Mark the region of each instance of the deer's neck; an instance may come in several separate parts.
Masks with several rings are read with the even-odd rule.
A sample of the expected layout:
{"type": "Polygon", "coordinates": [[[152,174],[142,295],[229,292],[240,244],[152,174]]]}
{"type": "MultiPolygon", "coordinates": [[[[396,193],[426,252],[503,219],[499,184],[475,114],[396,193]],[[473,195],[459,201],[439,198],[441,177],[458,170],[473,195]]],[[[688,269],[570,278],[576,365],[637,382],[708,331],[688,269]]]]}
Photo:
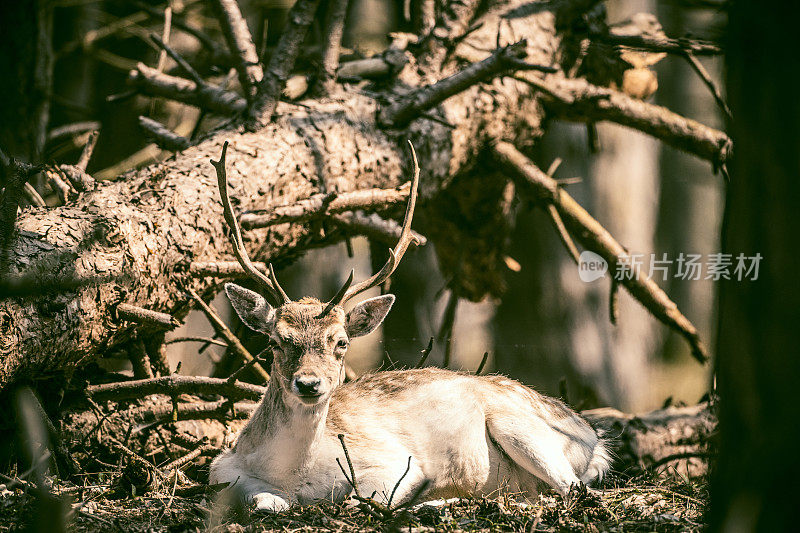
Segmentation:
{"type": "Polygon", "coordinates": [[[284,468],[296,469],[313,460],[314,453],[324,437],[326,419],[328,411],[328,402],[315,406],[305,406],[294,400],[284,398],[284,392],[274,377],[269,384],[263,399],[237,440],[237,452],[249,453],[264,450],[271,457],[278,460],[284,468]]]}

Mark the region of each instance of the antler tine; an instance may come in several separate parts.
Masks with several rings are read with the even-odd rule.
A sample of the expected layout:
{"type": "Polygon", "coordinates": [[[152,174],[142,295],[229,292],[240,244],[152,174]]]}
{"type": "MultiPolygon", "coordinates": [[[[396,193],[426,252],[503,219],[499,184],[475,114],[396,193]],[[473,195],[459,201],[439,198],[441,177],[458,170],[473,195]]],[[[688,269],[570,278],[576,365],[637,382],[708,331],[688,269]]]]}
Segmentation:
{"type": "Polygon", "coordinates": [[[352,284],[354,277],[354,271],[352,268],[348,278],[343,285],[330,301],[326,303],[326,304],[323,310],[317,318],[321,318],[328,314],[333,308],[341,303],[344,297],[346,292],[352,284]]]}
{"type": "Polygon", "coordinates": [[[420,171],[416,154],[412,143],[408,140],[414,168],[409,197],[404,219],[400,238],[394,249],[389,249],[389,259],[379,271],[371,277],[352,286],[344,292],[341,302],[342,304],[358,294],[384,282],[393,273],[411,242],[419,244],[411,232],[411,227],[418,191],[420,171]]]}
{"type": "Polygon", "coordinates": [[[231,232],[231,240],[236,258],[246,273],[264,289],[275,305],[280,305],[291,301],[277,282],[272,265],[268,265],[271,279],[254,267],[244,246],[240,228],[233,211],[227,188],[226,159],[226,154],[229,142],[225,140],[219,161],[209,159],[216,171],[218,186],[223,206],[224,218],[231,232]]]}
{"type": "Polygon", "coordinates": [[[287,303],[291,301],[291,300],[283,289],[280,285],[275,274],[274,269],[271,263],[268,266],[269,274],[269,278],[274,288],[280,296],[283,302],[283,303],[287,303]]]}

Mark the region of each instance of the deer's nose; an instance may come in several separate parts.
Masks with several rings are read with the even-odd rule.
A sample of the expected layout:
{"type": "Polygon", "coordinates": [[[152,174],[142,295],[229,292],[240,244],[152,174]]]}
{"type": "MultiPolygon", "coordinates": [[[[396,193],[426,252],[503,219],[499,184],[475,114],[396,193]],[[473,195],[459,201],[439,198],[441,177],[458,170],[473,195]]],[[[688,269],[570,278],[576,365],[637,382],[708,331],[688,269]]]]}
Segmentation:
{"type": "Polygon", "coordinates": [[[320,390],[321,381],[319,378],[311,376],[302,376],[294,378],[294,384],[299,394],[305,396],[311,396],[318,395],[320,390]]]}

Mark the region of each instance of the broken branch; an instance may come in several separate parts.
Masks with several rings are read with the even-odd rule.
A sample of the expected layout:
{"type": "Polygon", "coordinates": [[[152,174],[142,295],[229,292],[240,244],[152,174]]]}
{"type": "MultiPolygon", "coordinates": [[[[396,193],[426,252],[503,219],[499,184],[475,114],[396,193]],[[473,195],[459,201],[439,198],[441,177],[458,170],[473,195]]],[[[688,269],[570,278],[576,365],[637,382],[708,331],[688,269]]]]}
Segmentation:
{"type": "Polygon", "coordinates": [[[341,193],[320,193],[294,203],[265,209],[264,211],[245,213],[240,216],[240,222],[243,228],[248,229],[262,228],[282,223],[304,221],[311,218],[355,210],[374,210],[383,209],[407,201],[410,190],[410,183],[405,183],[401,187],[390,189],[367,189],[341,193]]]}
{"type": "MultiPolygon", "coordinates": [[[[253,357],[240,341],[227,326],[217,314],[191,287],[188,291],[190,295],[206,315],[209,321],[217,333],[224,338],[231,350],[235,353],[246,363],[253,361],[253,357]]],[[[253,369],[267,382],[270,378],[269,374],[265,371],[261,365],[256,362],[253,365],[253,369]]]]}
{"type": "Polygon", "coordinates": [[[611,235],[607,230],[603,227],[551,178],[508,142],[498,142],[493,147],[494,156],[513,172],[512,178],[533,195],[553,205],[563,220],[567,229],[576,236],[584,247],[599,254],[608,262],[610,271],[614,272],[619,268],[624,268],[626,274],[620,282],[624,285],[631,295],[635,298],[658,319],[678,332],[688,341],[693,355],[699,362],[704,363],[708,360],[708,353],[694,325],[678,310],[677,306],[655,282],[638,269],[630,269],[630,254],[611,235]]]}
{"type": "Polygon", "coordinates": [[[543,91],[552,98],[552,111],[560,118],[573,121],[590,122],[605,120],[613,122],[641,131],[661,140],[669,145],[712,162],[717,167],[724,166],[729,159],[732,151],[732,142],[725,133],[675,113],[666,108],[635,99],[615,90],[593,85],[582,79],[559,79],[552,77],[544,79],[532,76],[516,78],[543,91]]]}
{"type": "Polygon", "coordinates": [[[208,111],[227,116],[235,115],[245,110],[247,105],[245,100],[235,93],[207,84],[200,86],[193,81],[162,73],[140,62],[136,69],[130,72],[128,82],[140,92],[147,95],[170,99],[200,108],[208,111]]]}
{"type": "Polygon", "coordinates": [[[140,398],[154,394],[161,394],[173,397],[182,394],[216,394],[234,400],[259,400],[266,389],[263,387],[234,380],[233,383],[227,379],[198,376],[184,376],[172,374],[171,375],[154,378],[136,380],[95,385],[90,385],[86,390],[87,396],[97,401],[112,400],[116,401],[140,398]]]}
{"type": "Polygon", "coordinates": [[[237,72],[241,86],[249,103],[255,102],[258,86],[264,75],[254,43],[246,21],[242,15],[236,0],[212,0],[212,5],[233,59],[234,66],[237,72]]]}
{"type": "Polygon", "coordinates": [[[162,149],[170,151],[177,152],[184,150],[190,147],[191,143],[188,139],[174,132],[159,122],[144,116],[139,116],[139,125],[144,131],[146,136],[162,149]]]}
{"type": "Polygon", "coordinates": [[[504,72],[514,70],[538,70],[548,72],[555,72],[553,67],[525,63],[527,41],[523,39],[513,44],[499,48],[486,59],[472,64],[455,74],[430,85],[416,89],[403,96],[393,104],[381,110],[379,114],[378,121],[382,126],[399,128],[403,127],[426,111],[437,105],[448,98],[474,85],[491,79],[504,72]]]}

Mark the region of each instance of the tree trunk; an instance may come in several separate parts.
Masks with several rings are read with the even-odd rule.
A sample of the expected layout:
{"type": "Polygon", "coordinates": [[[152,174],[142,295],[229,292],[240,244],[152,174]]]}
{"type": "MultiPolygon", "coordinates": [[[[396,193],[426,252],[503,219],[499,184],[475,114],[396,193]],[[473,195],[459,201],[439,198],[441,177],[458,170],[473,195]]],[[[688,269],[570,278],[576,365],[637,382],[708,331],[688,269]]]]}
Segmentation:
{"type": "MultiPolygon", "coordinates": [[[[0,148],[6,155],[31,164],[41,164],[50,114],[50,104],[52,93],[53,63],[52,37],[53,9],[50,0],[32,0],[24,2],[3,2],[0,6],[0,18],[3,22],[4,37],[0,42],[0,71],[6,74],[8,82],[0,85],[0,116],[2,120],[0,127],[0,148]]],[[[4,186],[6,170],[0,163],[0,188],[4,186]]],[[[34,177],[31,181],[31,185],[39,186],[34,177]]]]}
{"type": "Polygon", "coordinates": [[[797,156],[800,103],[785,90],[800,83],[800,72],[785,68],[793,55],[785,40],[794,30],[791,8],[785,3],[772,1],[755,3],[731,2],[727,65],[733,135],[737,145],[724,221],[723,246],[724,252],[747,257],[763,256],[756,281],[732,279],[723,283],[721,291],[717,363],[716,367],[720,400],[720,458],[712,488],[712,529],[718,531],[789,531],[797,529],[796,496],[800,465],[795,457],[800,436],[800,426],[797,422],[797,387],[800,380],[800,360],[797,348],[797,326],[800,321],[800,287],[797,283],[797,236],[800,232],[800,161],[797,156]]]}

